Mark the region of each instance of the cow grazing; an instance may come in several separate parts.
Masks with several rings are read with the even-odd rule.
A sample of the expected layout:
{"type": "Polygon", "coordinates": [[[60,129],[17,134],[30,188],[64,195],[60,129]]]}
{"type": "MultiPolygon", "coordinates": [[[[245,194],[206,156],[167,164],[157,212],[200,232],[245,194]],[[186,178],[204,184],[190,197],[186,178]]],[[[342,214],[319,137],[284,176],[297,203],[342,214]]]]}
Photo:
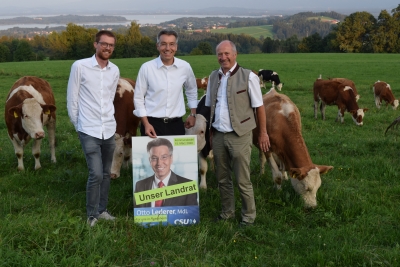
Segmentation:
{"type": "Polygon", "coordinates": [[[338,81],[347,86],[350,86],[353,90],[354,93],[356,97],[356,101],[358,102],[358,101],[360,97],[360,96],[357,91],[356,87],[353,81],[345,78],[329,78],[329,80],[336,81],[338,81]]]}
{"type": "Polygon", "coordinates": [[[131,137],[136,135],[140,119],[133,114],[134,106],[133,99],[134,95],[135,81],[127,78],[120,78],[117,87],[113,104],[114,104],[115,113],[114,115],[117,123],[117,127],[115,135],[116,145],[114,152],[111,170],[111,178],[116,180],[120,175],[120,169],[123,164],[127,168],[131,162],[131,147],[132,149],[131,137]]]}
{"type": "Polygon", "coordinates": [[[40,149],[42,139],[46,136],[43,127],[46,126],[48,131],[51,157],[52,162],[56,163],[55,148],[55,141],[56,109],[54,96],[50,84],[46,81],[40,78],[32,76],[25,76],[16,81],[11,88],[7,97],[5,108],[5,119],[8,130],[8,134],[14,148],[18,161],[18,170],[24,170],[23,155],[25,145],[33,138],[32,153],[35,159],[35,170],[41,168],[40,159],[41,150],[40,149]]]}
{"type": "Polygon", "coordinates": [[[202,89],[206,90],[207,89],[208,81],[208,77],[203,77],[205,78],[196,78],[197,87],[198,89],[202,89]]]}
{"type": "Polygon", "coordinates": [[[260,69],[258,73],[258,75],[260,79],[260,83],[262,83],[262,85],[260,86],[264,87],[263,81],[264,82],[270,82],[274,85],[275,85],[278,90],[281,91],[283,84],[281,82],[277,73],[271,70],[268,70],[260,69]]]}
{"type": "Polygon", "coordinates": [[[364,112],[369,109],[359,109],[354,92],[350,86],[347,86],[342,83],[338,81],[334,81],[318,79],[314,83],[313,91],[314,93],[314,115],[317,120],[317,112],[318,104],[321,100],[320,110],[322,115],[322,119],[325,120],[325,111],[326,105],[338,105],[338,115],[336,121],[344,122],[344,113],[347,109],[352,115],[353,121],[358,125],[363,125],[364,112]]]}
{"type": "MultiPolygon", "coordinates": [[[[273,180],[276,188],[280,189],[283,180],[287,178],[286,171],[290,175],[292,185],[296,192],[302,197],[306,208],[312,208],[317,206],[316,194],[321,184],[320,174],[326,173],[333,168],[333,166],[317,165],[313,163],[310,156],[302,135],[301,128],[301,119],[299,111],[295,104],[285,95],[277,93],[273,88],[263,96],[263,100],[265,109],[267,116],[267,132],[269,136],[271,147],[265,154],[260,151],[260,159],[264,159],[261,163],[261,167],[265,165],[265,156],[268,161],[271,168],[273,180]]],[[[253,144],[257,144],[259,130],[258,127],[253,130],[253,144]]]]}
{"type": "Polygon", "coordinates": [[[197,107],[196,112],[197,114],[195,126],[189,129],[186,129],[186,135],[197,135],[198,153],[199,165],[201,181],[200,182],[200,188],[205,189],[207,188],[206,179],[206,175],[208,168],[207,157],[212,161],[213,158],[210,141],[210,134],[209,130],[210,126],[209,121],[208,123],[207,118],[210,118],[210,111],[211,113],[210,107],[205,106],[205,94],[200,100],[197,107]]]}
{"type": "Polygon", "coordinates": [[[396,110],[399,104],[399,100],[395,99],[390,86],[387,82],[378,81],[374,83],[373,90],[375,101],[376,106],[379,110],[383,99],[386,103],[387,106],[389,104],[392,105],[393,110],[396,110]]]}

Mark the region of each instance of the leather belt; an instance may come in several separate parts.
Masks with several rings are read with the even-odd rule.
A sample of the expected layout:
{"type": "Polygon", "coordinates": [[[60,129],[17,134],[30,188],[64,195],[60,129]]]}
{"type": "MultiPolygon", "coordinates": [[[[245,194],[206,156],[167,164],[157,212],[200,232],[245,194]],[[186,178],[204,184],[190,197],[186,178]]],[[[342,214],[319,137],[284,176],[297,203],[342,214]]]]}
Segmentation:
{"type": "Polygon", "coordinates": [[[181,117],[170,118],[164,117],[164,118],[148,117],[154,120],[158,120],[163,122],[166,123],[170,123],[175,122],[181,119],[181,117]]]}

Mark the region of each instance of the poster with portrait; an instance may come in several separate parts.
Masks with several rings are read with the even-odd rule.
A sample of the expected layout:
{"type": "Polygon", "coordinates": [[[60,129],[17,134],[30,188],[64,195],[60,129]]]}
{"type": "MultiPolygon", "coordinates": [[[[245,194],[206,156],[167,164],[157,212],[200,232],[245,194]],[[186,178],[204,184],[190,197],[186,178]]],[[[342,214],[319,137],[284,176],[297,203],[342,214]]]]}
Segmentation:
{"type": "Polygon", "coordinates": [[[199,208],[198,177],[197,136],[193,135],[186,135],[184,136],[163,136],[155,138],[144,136],[132,137],[132,153],[134,221],[146,227],[160,224],[165,225],[191,225],[199,223],[200,219],[199,208]]]}

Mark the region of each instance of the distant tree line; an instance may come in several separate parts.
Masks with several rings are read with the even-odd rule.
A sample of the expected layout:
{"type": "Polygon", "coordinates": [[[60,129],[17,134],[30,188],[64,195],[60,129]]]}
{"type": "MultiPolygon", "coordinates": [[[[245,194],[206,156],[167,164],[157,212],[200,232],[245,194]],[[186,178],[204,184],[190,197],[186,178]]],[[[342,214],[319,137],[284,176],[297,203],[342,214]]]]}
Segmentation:
{"type": "MultiPolygon", "coordinates": [[[[298,30],[293,30],[292,35],[284,33],[283,26],[274,33],[277,37],[281,31],[287,38],[261,38],[257,39],[245,34],[221,34],[206,32],[196,32],[190,33],[180,28],[176,28],[179,34],[178,55],[201,55],[214,54],[216,45],[225,38],[235,42],[239,53],[245,54],[250,53],[294,53],[303,52],[310,53],[317,52],[388,53],[400,53],[400,5],[389,13],[389,12],[382,10],[377,19],[368,12],[355,12],[344,18],[339,23],[328,30],[322,27],[311,27],[320,23],[329,24],[324,22],[320,22],[316,19],[307,19],[311,14],[314,18],[316,13],[301,13],[293,20],[292,27],[298,30]]],[[[95,35],[98,29],[94,28],[87,28],[69,23],[64,31],[59,32],[55,31],[46,36],[36,35],[30,39],[5,36],[0,37],[0,62],[13,61],[24,61],[49,59],[54,60],[77,59],[91,56],[94,52],[93,44],[95,35]]],[[[159,55],[156,46],[156,36],[160,29],[156,27],[145,27],[139,28],[138,24],[132,22],[129,28],[120,28],[115,31],[117,42],[113,55],[114,58],[151,57],[159,55]]],[[[291,24],[287,21],[277,19],[276,25],[291,24]]],[[[342,18],[336,14],[325,14],[324,16],[342,18]]],[[[248,23],[260,23],[260,21],[251,21],[248,23]]]]}

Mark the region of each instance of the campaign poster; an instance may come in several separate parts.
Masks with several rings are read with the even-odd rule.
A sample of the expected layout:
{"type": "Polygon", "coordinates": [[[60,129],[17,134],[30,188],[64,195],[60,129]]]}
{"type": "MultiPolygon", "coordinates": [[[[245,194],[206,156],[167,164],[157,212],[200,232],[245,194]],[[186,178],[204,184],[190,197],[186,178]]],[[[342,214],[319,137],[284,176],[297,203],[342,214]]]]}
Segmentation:
{"type": "Polygon", "coordinates": [[[189,225],[198,224],[200,220],[199,207],[198,176],[197,136],[193,135],[185,135],[183,136],[165,136],[154,138],[144,136],[132,137],[132,153],[134,221],[146,227],[162,224],[163,225],[189,225]]]}

